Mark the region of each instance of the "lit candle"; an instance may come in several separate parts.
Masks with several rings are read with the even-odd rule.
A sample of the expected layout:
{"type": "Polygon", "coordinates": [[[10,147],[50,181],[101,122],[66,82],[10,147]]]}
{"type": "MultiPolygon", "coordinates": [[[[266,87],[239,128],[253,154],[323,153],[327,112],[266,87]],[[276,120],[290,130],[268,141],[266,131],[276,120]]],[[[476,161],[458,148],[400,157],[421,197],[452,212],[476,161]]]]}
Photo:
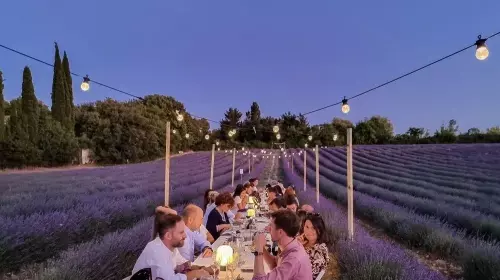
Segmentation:
{"type": "Polygon", "coordinates": [[[251,208],[249,209],[247,209],[247,216],[250,217],[255,217],[255,209],[251,208]]]}
{"type": "Polygon", "coordinates": [[[216,251],[216,262],[221,266],[227,266],[231,261],[233,253],[233,249],[229,246],[227,245],[223,245],[219,247],[218,247],[216,251]]]}

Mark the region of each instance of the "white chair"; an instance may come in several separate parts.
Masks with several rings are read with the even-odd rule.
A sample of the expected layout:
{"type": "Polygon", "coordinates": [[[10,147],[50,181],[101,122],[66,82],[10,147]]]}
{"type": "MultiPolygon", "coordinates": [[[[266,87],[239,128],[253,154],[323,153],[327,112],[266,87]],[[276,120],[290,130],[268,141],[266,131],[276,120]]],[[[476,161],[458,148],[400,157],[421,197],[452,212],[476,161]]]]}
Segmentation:
{"type": "Polygon", "coordinates": [[[324,270],[322,270],[318,275],[315,280],[321,280],[324,275],[326,271],[324,270]]]}

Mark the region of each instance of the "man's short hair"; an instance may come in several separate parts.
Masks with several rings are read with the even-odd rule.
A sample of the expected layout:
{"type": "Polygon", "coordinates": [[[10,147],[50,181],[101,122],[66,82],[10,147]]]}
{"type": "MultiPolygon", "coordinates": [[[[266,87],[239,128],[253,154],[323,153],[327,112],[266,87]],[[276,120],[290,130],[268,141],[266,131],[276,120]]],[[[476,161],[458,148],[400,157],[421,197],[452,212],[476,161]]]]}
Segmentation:
{"type": "Polygon", "coordinates": [[[286,209],[282,209],[272,213],[271,216],[275,225],[276,229],[280,229],[284,231],[289,237],[294,237],[299,233],[300,227],[300,222],[298,217],[295,213],[290,210],[286,209]]]}
{"type": "Polygon", "coordinates": [[[197,206],[193,204],[189,204],[183,209],[182,216],[185,219],[189,217],[193,217],[202,209],[197,206]]]}
{"type": "Polygon", "coordinates": [[[248,180],[250,181],[249,182],[253,184],[256,180],[257,182],[257,178],[252,178],[248,180]]]}
{"type": "Polygon", "coordinates": [[[279,192],[275,186],[272,186],[268,188],[268,193],[272,193],[270,192],[277,194],[279,194],[279,192]]]}
{"type": "Polygon", "coordinates": [[[279,209],[284,208],[286,208],[286,205],[284,199],[282,197],[278,197],[274,199],[269,203],[269,205],[273,205],[273,204],[277,206],[279,209]]]}
{"type": "Polygon", "coordinates": [[[155,217],[155,230],[158,235],[159,235],[160,239],[163,239],[166,232],[174,228],[177,224],[178,223],[182,221],[182,220],[181,216],[172,214],[169,214],[157,213],[155,217]]]}
{"type": "Polygon", "coordinates": [[[294,204],[298,206],[297,207],[299,206],[297,200],[295,196],[291,195],[286,195],[284,200],[285,200],[285,204],[286,206],[294,204]]]}

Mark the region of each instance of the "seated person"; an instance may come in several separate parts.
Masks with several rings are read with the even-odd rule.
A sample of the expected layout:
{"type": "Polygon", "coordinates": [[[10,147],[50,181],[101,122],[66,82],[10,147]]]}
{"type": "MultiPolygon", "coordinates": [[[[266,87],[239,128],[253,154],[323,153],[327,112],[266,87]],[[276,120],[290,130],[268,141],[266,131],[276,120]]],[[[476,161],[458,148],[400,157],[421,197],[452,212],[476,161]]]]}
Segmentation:
{"type": "Polygon", "coordinates": [[[279,196],[278,193],[278,192],[276,187],[272,187],[268,188],[268,193],[267,204],[269,205],[271,201],[275,199],[275,198],[279,196]]]}
{"type": "Polygon", "coordinates": [[[285,209],[286,207],[286,205],[284,199],[281,197],[279,197],[272,200],[269,205],[269,210],[271,213],[277,211],[281,209],[285,209]]]}
{"type": "Polygon", "coordinates": [[[266,242],[266,235],[263,233],[258,234],[255,239],[255,246],[256,250],[255,255],[253,280],[312,280],[312,271],[309,257],[301,244],[296,239],[300,227],[297,215],[291,211],[285,209],[272,213],[270,227],[271,240],[277,242],[281,252],[279,257],[275,257],[270,254],[264,249],[266,242]],[[271,270],[267,275],[264,271],[264,262],[265,260],[271,270]]]}
{"type": "Polygon", "coordinates": [[[211,235],[203,224],[202,224],[197,232],[201,237],[205,239],[212,244],[213,242],[214,244],[215,240],[212,235],[211,235]]]}
{"type": "Polygon", "coordinates": [[[235,203],[235,204],[232,210],[234,214],[238,213],[239,212],[246,212],[247,206],[249,202],[249,194],[251,194],[251,187],[250,183],[246,183],[243,185],[241,184],[237,185],[237,186],[234,192],[233,196],[235,203]]]}
{"type": "Polygon", "coordinates": [[[316,213],[314,214],[308,213],[305,217],[303,223],[301,233],[297,239],[304,247],[309,257],[312,266],[312,270],[313,278],[316,278],[321,271],[326,269],[330,260],[328,250],[326,243],[327,235],[325,227],[325,223],[320,215],[316,213]]]}
{"type": "Polygon", "coordinates": [[[177,280],[190,280],[210,275],[207,269],[196,267],[189,267],[188,263],[178,252],[177,248],[182,247],[186,236],[185,231],[185,224],[180,216],[172,214],[165,214],[160,212],[155,215],[156,234],[156,238],[148,243],[135,264],[132,273],[133,274],[143,269],[148,268],[154,269],[155,273],[155,277],[164,279],[177,280]],[[179,268],[188,267],[187,271],[179,272],[179,268]]]}
{"type": "Polygon", "coordinates": [[[287,195],[286,194],[285,199],[286,208],[292,210],[294,212],[296,212],[298,208],[298,201],[295,196],[291,195],[287,195]]]}
{"type": "Polygon", "coordinates": [[[230,193],[224,193],[217,196],[215,203],[216,207],[211,211],[208,217],[207,222],[206,228],[214,238],[216,240],[218,239],[221,233],[231,227],[230,221],[227,213],[232,209],[235,203],[233,198],[230,193]]]}
{"type": "MultiPolygon", "coordinates": [[[[206,193],[206,197],[208,197],[205,201],[206,206],[205,207],[205,213],[203,219],[203,224],[206,229],[206,225],[208,217],[208,216],[211,212],[216,207],[215,202],[216,197],[220,194],[219,193],[215,191],[211,191],[209,189],[206,193]]],[[[227,214],[232,225],[236,218],[234,214],[230,210],[227,214]]]]}
{"type": "Polygon", "coordinates": [[[309,213],[313,213],[314,211],[314,210],[313,206],[307,204],[303,204],[300,209],[301,209],[309,213]]]}
{"type": "Polygon", "coordinates": [[[189,261],[193,262],[195,259],[195,251],[201,251],[203,257],[211,257],[213,252],[210,242],[209,242],[199,234],[195,232],[200,229],[203,218],[203,210],[199,207],[193,204],[188,204],[184,209],[182,213],[182,217],[185,224],[185,229],[186,237],[183,246],[178,249],[180,254],[189,261]]]}

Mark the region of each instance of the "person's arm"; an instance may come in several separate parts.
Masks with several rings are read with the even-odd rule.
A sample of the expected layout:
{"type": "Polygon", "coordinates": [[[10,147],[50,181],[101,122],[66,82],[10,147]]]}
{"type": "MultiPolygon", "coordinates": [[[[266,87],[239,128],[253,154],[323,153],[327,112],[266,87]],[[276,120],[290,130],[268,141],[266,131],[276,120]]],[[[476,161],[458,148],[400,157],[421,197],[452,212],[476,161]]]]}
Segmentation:
{"type": "Polygon", "coordinates": [[[293,279],[294,273],[294,268],[297,264],[296,259],[294,258],[287,260],[283,261],[280,265],[271,270],[268,274],[265,273],[264,268],[264,263],[263,256],[256,256],[254,264],[254,271],[253,280],[282,280],[293,279]]]}
{"type": "MultiPolygon", "coordinates": [[[[186,276],[187,280],[195,280],[202,277],[203,276],[207,276],[211,275],[205,270],[203,269],[199,269],[197,270],[193,270],[186,273],[186,276]]],[[[167,279],[171,279],[169,278],[165,278],[165,280],[167,279]]]]}
{"type": "Polygon", "coordinates": [[[211,252],[213,252],[210,242],[203,237],[199,234],[194,233],[193,235],[195,246],[195,250],[197,249],[201,251],[202,251],[202,256],[206,257],[211,256],[211,252]],[[208,252],[209,250],[210,252],[210,253],[208,252]]]}
{"type": "Polygon", "coordinates": [[[264,248],[264,256],[263,254],[264,260],[268,265],[270,269],[274,269],[277,265],[276,257],[272,255],[266,250],[264,248]]]}
{"type": "Polygon", "coordinates": [[[212,244],[216,241],[215,240],[211,233],[207,230],[207,239],[209,243],[210,241],[210,244],[212,244]]]}

